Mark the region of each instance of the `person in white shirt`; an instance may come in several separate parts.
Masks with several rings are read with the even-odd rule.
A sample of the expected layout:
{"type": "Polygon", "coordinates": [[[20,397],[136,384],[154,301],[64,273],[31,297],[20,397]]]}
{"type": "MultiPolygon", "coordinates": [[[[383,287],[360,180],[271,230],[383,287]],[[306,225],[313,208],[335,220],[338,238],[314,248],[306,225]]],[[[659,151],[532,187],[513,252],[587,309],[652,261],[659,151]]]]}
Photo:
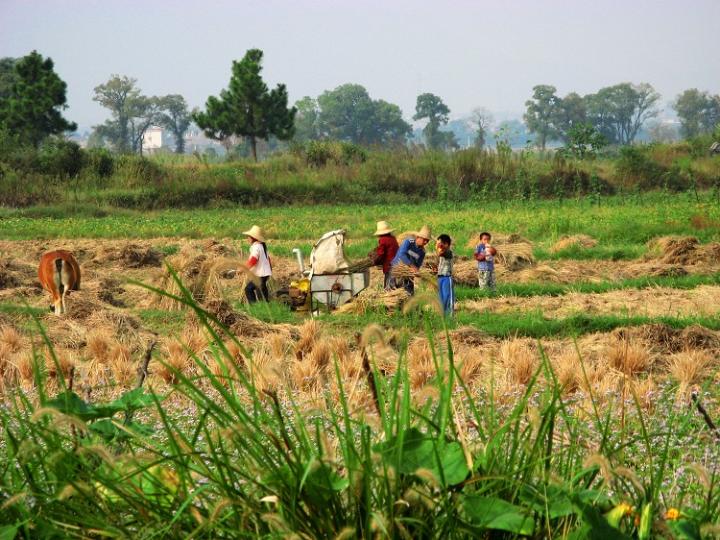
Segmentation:
{"type": "Polygon", "coordinates": [[[260,227],[253,225],[248,231],[244,231],[242,234],[248,237],[250,244],[250,256],[246,264],[251,273],[257,278],[248,282],[245,288],[246,297],[251,304],[260,300],[269,301],[269,293],[267,283],[272,274],[271,262],[267,250],[264,231],[260,227]]]}

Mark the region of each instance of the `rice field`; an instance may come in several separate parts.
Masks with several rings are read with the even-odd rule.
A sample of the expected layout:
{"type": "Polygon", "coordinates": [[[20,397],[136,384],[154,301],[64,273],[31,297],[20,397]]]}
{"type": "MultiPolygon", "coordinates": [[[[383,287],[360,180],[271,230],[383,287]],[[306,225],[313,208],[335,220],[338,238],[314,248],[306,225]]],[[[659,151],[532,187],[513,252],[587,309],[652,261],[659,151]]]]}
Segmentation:
{"type": "Polygon", "coordinates": [[[439,316],[431,280],[422,280],[415,299],[381,291],[382,273],[373,268],[370,288],[336,312],[310,317],[276,302],[248,307],[243,300],[245,244],[235,233],[255,222],[269,225],[275,290],[285,286],[299,274],[289,251],[296,246],[305,250],[327,229],[349,227],[349,258],[360,259],[371,249],[374,220],[387,218],[403,232],[416,226],[406,207],[246,210],[50,217],[51,210],[6,211],[0,223],[0,384],[4,399],[0,414],[5,434],[0,451],[0,533],[34,537],[47,530],[56,536],[91,537],[502,538],[713,538],[720,516],[716,419],[720,418],[720,233],[716,206],[683,198],[649,195],[638,201],[512,203],[506,207],[412,208],[412,213],[455,238],[458,305],[452,320],[439,316]],[[69,312],[61,318],[48,313],[49,297],[37,283],[36,267],[40,254],[55,247],[72,250],[83,270],[82,288],[68,297],[69,312]],[[499,253],[497,297],[477,289],[472,247],[478,230],[492,230],[499,253]]]}

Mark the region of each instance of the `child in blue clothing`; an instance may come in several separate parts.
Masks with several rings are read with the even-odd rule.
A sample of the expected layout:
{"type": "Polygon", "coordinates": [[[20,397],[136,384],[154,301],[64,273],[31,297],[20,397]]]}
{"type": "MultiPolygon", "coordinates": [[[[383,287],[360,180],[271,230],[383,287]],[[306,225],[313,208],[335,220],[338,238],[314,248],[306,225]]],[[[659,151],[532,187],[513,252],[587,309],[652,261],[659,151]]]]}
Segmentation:
{"type": "Polygon", "coordinates": [[[478,264],[478,269],[479,285],[480,289],[486,289],[495,294],[496,287],[494,261],[497,251],[494,247],[490,245],[491,235],[489,232],[482,232],[480,236],[480,242],[476,248],[474,257],[478,264]]]}
{"type": "Polygon", "coordinates": [[[436,243],[436,251],[438,255],[437,274],[440,301],[445,315],[449,317],[453,315],[455,299],[452,275],[453,271],[453,254],[451,250],[451,238],[446,234],[442,234],[438,236],[436,243]]]}
{"type": "MultiPolygon", "coordinates": [[[[400,246],[391,264],[394,267],[402,263],[413,269],[416,274],[422,266],[426,254],[425,248],[431,237],[431,232],[429,226],[423,226],[419,232],[413,237],[406,238],[400,246]]],[[[403,287],[410,295],[414,295],[414,280],[411,278],[401,278],[391,277],[391,288],[395,289],[403,287]]]]}

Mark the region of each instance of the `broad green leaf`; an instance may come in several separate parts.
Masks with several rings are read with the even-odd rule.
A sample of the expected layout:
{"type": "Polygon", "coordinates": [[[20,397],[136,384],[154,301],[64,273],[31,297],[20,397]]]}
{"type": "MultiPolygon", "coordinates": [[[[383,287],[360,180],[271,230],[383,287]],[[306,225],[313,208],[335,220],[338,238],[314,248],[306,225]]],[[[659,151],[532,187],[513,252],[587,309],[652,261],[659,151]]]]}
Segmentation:
{"type": "Polygon", "coordinates": [[[340,476],[326,464],[318,462],[314,462],[310,471],[305,478],[302,487],[302,493],[320,502],[325,502],[331,499],[335,493],[344,490],[349,484],[348,479],[340,476]]]}
{"type": "Polygon", "coordinates": [[[701,540],[700,530],[697,524],[693,521],[686,519],[679,519],[677,520],[668,520],[666,523],[668,527],[673,534],[676,540],[701,540]]]}
{"type": "Polygon", "coordinates": [[[97,418],[103,417],[103,414],[97,410],[94,406],[84,401],[75,393],[71,391],[66,391],[59,394],[53,399],[45,402],[44,406],[54,408],[65,414],[75,416],[83,420],[93,420],[97,418]]]}
{"type": "Polygon", "coordinates": [[[481,528],[507,531],[515,534],[528,536],[533,534],[535,526],[529,510],[509,503],[499,498],[472,494],[464,496],[463,505],[465,512],[471,523],[481,528]]]}
{"type": "Polygon", "coordinates": [[[0,540],[14,540],[18,532],[19,527],[15,525],[5,525],[0,527],[0,540]]]}
{"type": "Polygon", "coordinates": [[[153,403],[153,396],[150,394],[145,394],[141,388],[137,388],[127,392],[117,399],[109,403],[96,405],[95,408],[105,417],[110,417],[119,412],[129,412],[146,407],[153,403]]]}
{"type": "MultiPolygon", "coordinates": [[[[118,440],[123,440],[131,437],[126,431],[120,428],[110,419],[101,419],[89,425],[90,431],[97,434],[107,441],[118,440]]],[[[124,427],[140,436],[146,436],[152,434],[153,430],[151,427],[136,422],[132,422],[124,427]]]]}
{"type": "Polygon", "coordinates": [[[401,448],[397,437],[379,445],[375,448],[382,454],[386,463],[391,466],[397,466],[398,472],[405,474],[413,474],[419,469],[429,469],[441,482],[444,478],[444,486],[453,485],[464,481],[467,477],[469,471],[461,445],[456,442],[448,443],[428,436],[413,427],[405,432],[401,448]]]}

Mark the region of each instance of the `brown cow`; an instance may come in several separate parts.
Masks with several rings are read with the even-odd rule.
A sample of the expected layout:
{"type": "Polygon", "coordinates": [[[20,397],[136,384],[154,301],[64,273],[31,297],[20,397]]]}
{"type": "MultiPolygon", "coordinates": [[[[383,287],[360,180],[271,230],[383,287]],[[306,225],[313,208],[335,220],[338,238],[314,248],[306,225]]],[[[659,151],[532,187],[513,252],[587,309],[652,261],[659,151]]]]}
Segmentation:
{"type": "Polygon", "coordinates": [[[76,259],[69,251],[63,250],[55,250],[42,255],[39,266],[38,274],[40,282],[45,289],[51,293],[53,302],[49,309],[59,316],[66,311],[65,300],[66,293],[71,290],[79,290],[80,284],[80,268],[76,259]]]}

